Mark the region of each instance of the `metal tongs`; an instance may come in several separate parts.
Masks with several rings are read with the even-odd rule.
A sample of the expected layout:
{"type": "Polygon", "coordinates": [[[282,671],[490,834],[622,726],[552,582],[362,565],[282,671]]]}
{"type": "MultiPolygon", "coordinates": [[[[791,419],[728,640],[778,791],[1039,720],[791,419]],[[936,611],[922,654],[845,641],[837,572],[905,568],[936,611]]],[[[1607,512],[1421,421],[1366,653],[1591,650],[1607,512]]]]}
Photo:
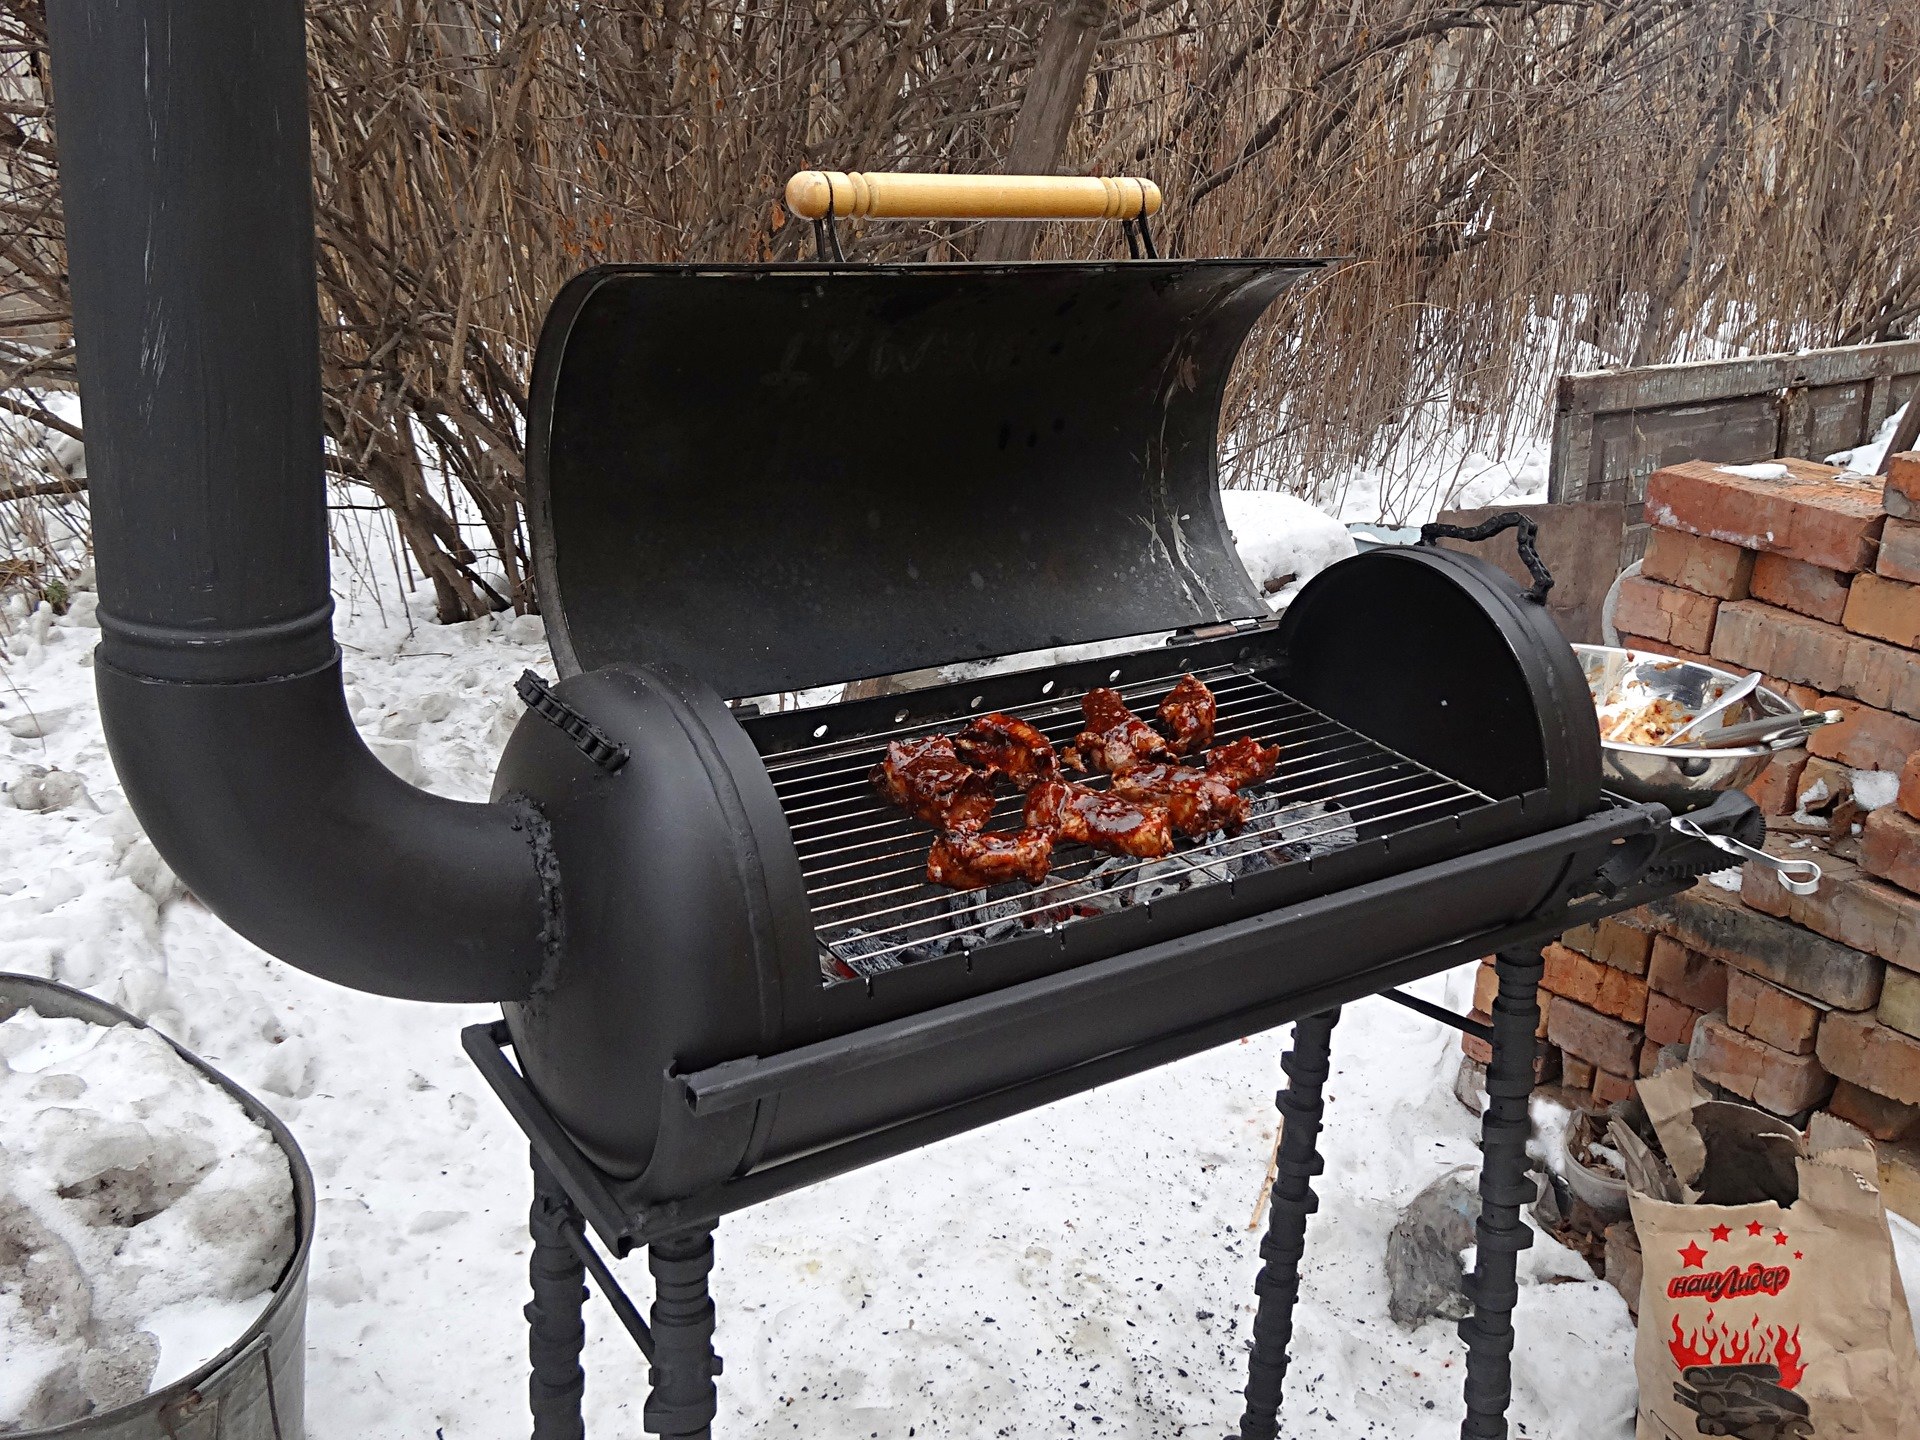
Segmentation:
{"type": "Polygon", "coordinates": [[[1704,829],[1687,815],[1678,815],[1670,820],[1671,828],[1679,834],[1704,842],[1743,861],[1759,864],[1775,872],[1783,888],[1795,895],[1811,895],[1817,893],[1822,876],[1821,866],[1813,860],[1786,860],[1727,836],[1712,833],[1704,829]]]}
{"type": "Polygon", "coordinates": [[[1840,710],[1802,710],[1767,716],[1669,742],[1665,748],[1680,750],[1703,749],[1712,750],[1733,748],[1753,744],[1764,744],[1773,749],[1783,749],[1799,744],[1813,730],[1822,726],[1841,722],[1845,717],[1840,710]]]}

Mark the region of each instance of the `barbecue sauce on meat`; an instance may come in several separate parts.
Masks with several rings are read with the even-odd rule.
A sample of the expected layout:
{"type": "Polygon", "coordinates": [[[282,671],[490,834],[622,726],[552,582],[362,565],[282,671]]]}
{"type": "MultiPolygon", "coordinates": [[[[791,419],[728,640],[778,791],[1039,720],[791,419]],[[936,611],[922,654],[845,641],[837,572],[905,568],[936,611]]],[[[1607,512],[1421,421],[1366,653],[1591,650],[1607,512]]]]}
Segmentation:
{"type": "Polygon", "coordinates": [[[1112,793],[1125,798],[1165,805],[1177,830],[1194,839],[1222,829],[1237,829],[1245,819],[1246,803],[1231,785],[1214,773],[1186,766],[1156,764],[1140,766],[1113,779],[1112,793]]]}
{"type": "Polygon", "coordinates": [[[960,731],[953,746],[960,758],[973,765],[1002,775],[1019,790],[1027,790],[1037,781],[1055,777],[1060,769],[1057,752],[1044,734],[1025,720],[998,712],[976,718],[960,731]]]}
{"type": "Polygon", "coordinates": [[[1215,698],[1209,687],[1191,675],[1183,675],[1158,707],[1157,714],[1171,739],[1170,748],[1175,755],[1186,755],[1205,748],[1212,744],[1217,707],[1215,698]]]}
{"type": "Polygon", "coordinates": [[[940,734],[890,742],[885,757],[870,775],[871,783],[886,799],[921,820],[945,832],[964,833],[979,831],[985,824],[995,803],[991,775],[971,766],[957,756],[952,736],[940,734]]]}
{"type": "Polygon", "coordinates": [[[1095,687],[1081,699],[1087,726],[1071,744],[1079,769],[1090,767],[1116,775],[1170,753],[1166,739],[1134,714],[1118,692],[1106,687],[1095,687]]]}
{"type": "Polygon", "coordinates": [[[926,870],[928,882],[956,889],[979,888],[1019,878],[1035,884],[1044,880],[1049,872],[1054,835],[1049,829],[1026,828],[1014,833],[992,832],[942,835],[935,840],[929,854],[926,870]]]}
{"type": "Polygon", "coordinates": [[[1207,756],[1206,770],[1236,790],[1269,778],[1276,770],[1281,751],[1279,746],[1264,746],[1252,737],[1243,737],[1227,744],[1213,748],[1207,756]]]}
{"type": "Polygon", "coordinates": [[[1037,783],[1029,790],[1023,817],[1028,828],[1053,830],[1060,839],[1112,854],[1155,859],[1171,852],[1173,844],[1170,812],[1163,806],[1099,792],[1069,781],[1049,780],[1037,783]]]}

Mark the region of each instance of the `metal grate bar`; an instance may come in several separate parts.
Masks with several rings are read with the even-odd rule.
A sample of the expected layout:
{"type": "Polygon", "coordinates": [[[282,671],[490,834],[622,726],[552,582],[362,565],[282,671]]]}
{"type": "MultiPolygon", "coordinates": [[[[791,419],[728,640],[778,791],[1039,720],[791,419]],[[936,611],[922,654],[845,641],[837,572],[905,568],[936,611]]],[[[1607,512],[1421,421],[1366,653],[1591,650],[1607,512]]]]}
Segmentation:
{"type": "MultiPolygon", "coordinates": [[[[923,879],[932,830],[890,806],[871,790],[869,776],[891,740],[958,729],[974,711],[820,743],[768,757],[768,765],[798,850],[827,981],[894,967],[933,955],[973,949],[1011,935],[1052,928],[1195,886],[1229,883],[1236,876],[1326,851],[1357,839],[1490,804],[1491,798],[1370,740],[1238,666],[1220,666],[1194,672],[1213,689],[1218,703],[1217,740],[1251,736],[1283,748],[1276,775],[1245,792],[1253,812],[1238,834],[1179,840],[1174,854],[1152,861],[1110,856],[1081,847],[1061,847],[1047,880],[966,892],[933,886],[923,879]]],[[[1007,708],[1061,744],[1082,728],[1080,690],[1007,708]]],[[[1148,717],[1180,675],[1176,673],[1117,687],[1137,712],[1148,717]]],[[[997,803],[991,828],[1018,828],[1024,797],[1011,791],[997,803]]],[[[1078,777],[1098,788],[1108,776],[1078,777]]]]}

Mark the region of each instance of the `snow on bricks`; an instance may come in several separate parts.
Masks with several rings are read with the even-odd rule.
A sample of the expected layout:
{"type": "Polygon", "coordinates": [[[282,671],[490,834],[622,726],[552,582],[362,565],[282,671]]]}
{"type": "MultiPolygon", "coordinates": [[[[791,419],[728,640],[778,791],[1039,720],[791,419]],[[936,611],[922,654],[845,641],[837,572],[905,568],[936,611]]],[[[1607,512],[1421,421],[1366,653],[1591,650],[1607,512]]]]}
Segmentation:
{"type": "MultiPolygon", "coordinates": [[[[1665,934],[1687,948],[1843,1010],[1870,1010],[1879,1003],[1885,965],[1879,958],[1746,907],[1739,899],[1708,884],[1652,903],[1645,908],[1665,934]]],[[[1655,989],[1676,993],[1662,982],[1662,947],[1657,945],[1650,979],[1655,989]]]]}
{"type": "Polygon", "coordinates": [[[1649,579],[1711,597],[1736,600],[1746,598],[1756,568],[1755,552],[1734,545],[1672,529],[1654,528],[1650,533],[1641,573],[1649,579]]]}
{"type": "Polygon", "coordinates": [[[1893,456],[1890,460],[1882,498],[1887,515],[1911,519],[1920,518],[1920,452],[1907,452],[1893,456]]]}
{"type": "Polygon", "coordinates": [[[1872,1015],[1830,1014],[1821,1026],[1815,1054],[1830,1073],[1883,1097],[1908,1105],[1920,1104],[1920,1040],[1878,1023],[1872,1015]]]}
{"type": "Polygon", "coordinates": [[[1783,459],[1777,463],[1789,472],[1784,479],[1761,479],[1737,473],[1736,468],[1696,461],[1655,471],[1649,482],[1645,511],[1651,523],[1755,550],[1784,555],[1833,570],[1852,572],[1871,567],[1884,520],[1879,483],[1805,460],[1783,459]]]}
{"type": "Polygon", "coordinates": [[[1620,581],[1614,619],[1618,630],[1695,652],[1705,652],[1711,644],[1719,601],[1709,596],[1641,577],[1630,577],[1620,581]]]}
{"type": "Polygon", "coordinates": [[[1721,604],[1710,653],[1718,660],[1911,717],[1920,717],[1920,668],[1910,650],[1754,601],[1721,604]]]}
{"type": "Polygon", "coordinates": [[[1751,598],[1831,623],[1841,622],[1848,600],[1848,578],[1845,574],[1780,555],[1759,556],[1754,566],[1750,588],[1751,598]]]}
{"type": "Polygon", "coordinates": [[[1832,1076],[1814,1055],[1790,1055],[1731,1027],[1722,1015],[1706,1016],[1696,1029],[1689,1056],[1694,1069],[1707,1079],[1781,1116],[1795,1116],[1825,1101],[1834,1086],[1832,1076]]]}

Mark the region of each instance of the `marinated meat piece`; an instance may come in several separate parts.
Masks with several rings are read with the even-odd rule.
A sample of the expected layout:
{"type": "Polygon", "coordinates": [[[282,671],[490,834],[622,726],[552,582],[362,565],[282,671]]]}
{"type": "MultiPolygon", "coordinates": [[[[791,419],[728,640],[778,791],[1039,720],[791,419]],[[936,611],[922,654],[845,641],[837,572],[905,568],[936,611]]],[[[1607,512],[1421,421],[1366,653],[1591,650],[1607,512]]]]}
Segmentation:
{"type": "Polygon", "coordinates": [[[1185,766],[1156,764],[1140,766],[1113,779],[1112,793],[1127,798],[1165,805],[1177,830],[1195,838],[1223,829],[1237,829],[1246,817],[1246,802],[1226,781],[1207,771],[1185,766]]]}
{"type": "Polygon", "coordinates": [[[1205,748],[1212,744],[1216,712],[1216,700],[1210,689],[1192,675],[1183,675],[1159,706],[1157,713],[1171,739],[1170,750],[1177,755],[1186,755],[1205,748]]]}
{"type": "Polygon", "coordinates": [[[1059,756],[1046,736],[1026,720],[996,712],[972,720],[955,739],[955,752],[969,764],[1000,774],[1023,791],[1039,780],[1052,778],[1059,773],[1059,756]]]}
{"type": "Polygon", "coordinates": [[[1105,687],[1096,687],[1083,696],[1082,707],[1088,727],[1075,737],[1072,748],[1078,769],[1093,768],[1117,775],[1169,753],[1167,742],[1157,731],[1134,715],[1118,692],[1105,687]]]}
{"type": "Polygon", "coordinates": [[[1279,746],[1264,746],[1252,737],[1244,737],[1213,749],[1208,753],[1206,770],[1236,789],[1267,779],[1275,772],[1281,752],[1279,746]]]}
{"type": "Polygon", "coordinates": [[[1047,829],[1029,828],[1014,832],[987,832],[943,835],[935,840],[928,858],[926,873],[928,882],[956,889],[979,888],[1019,878],[1036,884],[1045,879],[1049,871],[1054,835],[1047,829]]]}
{"type": "Polygon", "coordinates": [[[917,818],[944,831],[967,833],[982,829],[995,803],[991,775],[965,763],[956,753],[952,737],[938,734],[890,742],[885,759],[871,772],[871,783],[885,798],[917,818]]]}
{"type": "Polygon", "coordinates": [[[1024,815],[1027,827],[1054,831],[1061,840],[1083,844],[1102,852],[1153,859],[1170,853],[1173,845],[1170,811],[1164,806],[1099,792],[1069,781],[1051,780],[1036,783],[1028,792],[1024,815]]]}

